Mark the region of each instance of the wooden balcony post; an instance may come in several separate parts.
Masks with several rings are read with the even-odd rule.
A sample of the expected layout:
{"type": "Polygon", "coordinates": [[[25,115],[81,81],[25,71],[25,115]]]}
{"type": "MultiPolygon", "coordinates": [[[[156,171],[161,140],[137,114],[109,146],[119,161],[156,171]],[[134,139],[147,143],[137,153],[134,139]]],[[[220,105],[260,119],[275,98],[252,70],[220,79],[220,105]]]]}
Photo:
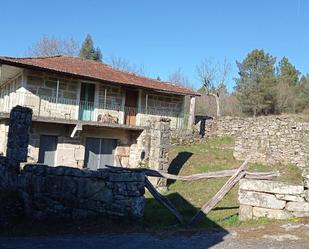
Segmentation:
{"type": "Polygon", "coordinates": [[[194,124],[195,114],[195,102],[196,98],[194,97],[190,97],[190,107],[189,112],[188,127],[189,130],[192,130],[194,124]]]}

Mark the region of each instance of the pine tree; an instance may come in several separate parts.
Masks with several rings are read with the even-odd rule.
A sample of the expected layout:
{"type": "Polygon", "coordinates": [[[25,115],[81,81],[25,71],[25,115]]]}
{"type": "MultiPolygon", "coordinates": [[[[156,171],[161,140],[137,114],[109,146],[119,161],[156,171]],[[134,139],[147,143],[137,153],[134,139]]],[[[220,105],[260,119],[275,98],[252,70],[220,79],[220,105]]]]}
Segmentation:
{"type": "Polygon", "coordinates": [[[236,61],[239,71],[239,78],[236,78],[236,87],[237,95],[241,105],[243,111],[254,115],[274,113],[275,111],[276,98],[275,93],[276,80],[275,73],[275,69],[274,65],[276,61],[276,58],[265,52],[263,50],[255,49],[247,55],[247,57],[241,62],[236,61]]]}
{"type": "Polygon", "coordinates": [[[278,72],[278,77],[280,81],[284,81],[288,83],[290,86],[298,84],[300,72],[297,70],[295,66],[290,63],[287,57],[283,57],[279,63],[278,72]]]}
{"type": "Polygon", "coordinates": [[[79,56],[82,58],[91,60],[98,61],[102,62],[102,55],[101,51],[98,47],[96,48],[95,49],[93,41],[90,35],[88,34],[85,39],[80,50],[80,52],[79,56]]]}

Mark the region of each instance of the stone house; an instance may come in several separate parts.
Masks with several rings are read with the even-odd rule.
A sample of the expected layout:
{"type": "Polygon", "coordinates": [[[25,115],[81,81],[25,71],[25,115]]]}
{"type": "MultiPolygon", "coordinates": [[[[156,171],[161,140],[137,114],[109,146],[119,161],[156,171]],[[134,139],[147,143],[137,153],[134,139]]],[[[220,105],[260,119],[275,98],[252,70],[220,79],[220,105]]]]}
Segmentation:
{"type": "Polygon", "coordinates": [[[33,110],[32,126],[28,151],[28,162],[43,163],[51,166],[64,165],[75,167],[95,169],[110,165],[120,165],[126,167],[135,167],[151,154],[149,147],[151,143],[146,139],[152,121],[162,117],[170,120],[171,129],[191,129],[194,120],[195,98],[199,94],[187,88],[121,71],[104,64],[75,57],[54,56],[50,57],[22,58],[0,57],[0,154],[6,155],[6,149],[9,115],[10,110],[17,105],[28,107],[33,110]],[[189,111],[185,110],[185,97],[190,99],[189,111]]]}

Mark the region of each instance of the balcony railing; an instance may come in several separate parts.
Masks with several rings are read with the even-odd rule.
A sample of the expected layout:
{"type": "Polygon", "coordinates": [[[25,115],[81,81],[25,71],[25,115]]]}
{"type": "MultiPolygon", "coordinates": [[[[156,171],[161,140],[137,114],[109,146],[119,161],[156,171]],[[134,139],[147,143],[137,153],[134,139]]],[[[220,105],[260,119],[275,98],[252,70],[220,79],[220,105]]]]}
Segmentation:
{"type": "Polygon", "coordinates": [[[26,92],[0,92],[0,112],[9,113],[13,107],[18,105],[31,108],[34,116],[43,117],[48,117],[54,119],[62,119],[79,120],[109,123],[135,125],[147,125],[141,121],[149,116],[175,118],[175,128],[180,129],[184,127],[184,122],[186,118],[184,114],[166,109],[154,108],[148,108],[142,107],[139,114],[136,107],[126,107],[116,104],[98,103],[82,101],[75,99],[60,98],[49,96],[40,96],[26,92]],[[142,115],[145,118],[140,118],[140,123],[138,120],[138,114],[142,115]]]}
{"type": "Polygon", "coordinates": [[[16,92],[8,93],[2,92],[0,95],[0,112],[9,113],[13,107],[18,105],[31,108],[34,116],[47,117],[55,119],[70,119],[74,120],[95,121],[101,121],[107,119],[101,118],[107,115],[110,117],[112,116],[118,122],[120,116],[122,111],[120,106],[114,105],[109,105],[97,104],[93,102],[81,101],[77,99],[60,98],[49,96],[40,96],[30,93],[20,92],[16,92]]]}

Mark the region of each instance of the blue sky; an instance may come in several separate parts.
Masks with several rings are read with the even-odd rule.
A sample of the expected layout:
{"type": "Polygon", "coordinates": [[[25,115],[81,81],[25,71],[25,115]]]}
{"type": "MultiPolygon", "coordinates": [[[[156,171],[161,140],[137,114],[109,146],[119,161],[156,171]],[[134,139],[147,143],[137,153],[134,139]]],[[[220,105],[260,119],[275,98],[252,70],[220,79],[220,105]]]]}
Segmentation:
{"type": "Polygon", "coordinates": [[[232,65],[232,71],[228,81],[228,86],[231,90],[235,84],[233,78],[238,75],[235,60],[242,60],[248,52],[255,48],[262,48],[279,59],[285,55],[291,60],[302,73],[309,73],[309,1],[305,0],[171,0],[122,0],[104,1],[38,0],[17,1],[12,0],[1,2],[0,14],[1,18],[0,41],[0,55],[19,56],[24,56],[29,46],[45,34],[63,38],[73,37],[81,42],[87,33],[91,34],[96,45],[100,47],[105,58],[113,54],[129,59],[132,63],[144,65],[147,74],[152,77],[160,76],[164,80],[171,73],[180,68],[194,86],[199,86],[196,74],[196,65],[205,58],[211,58],[222,61],[226,58],[232,65]]]}

